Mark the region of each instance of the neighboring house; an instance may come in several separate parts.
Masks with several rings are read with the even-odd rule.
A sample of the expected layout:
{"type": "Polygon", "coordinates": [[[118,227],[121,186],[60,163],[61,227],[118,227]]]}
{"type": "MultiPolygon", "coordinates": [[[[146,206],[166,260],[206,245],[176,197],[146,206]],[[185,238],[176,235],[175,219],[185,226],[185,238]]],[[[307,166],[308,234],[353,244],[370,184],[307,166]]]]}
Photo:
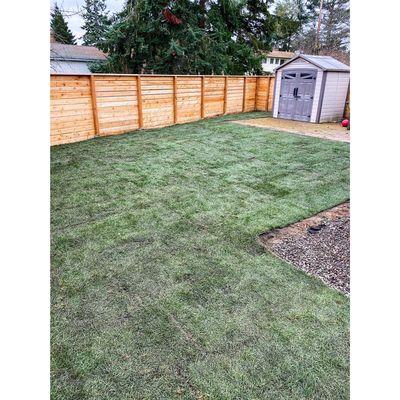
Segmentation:
{"type": "Polygon", "coordinates": [[[296,55],[294,52],[290,52],[275,50],[274,50],[269,53],[266,53],[266,57],[262,64],[263,71],[269,73],[273,73],[275,69],[276,68],[280,65],[292,58],[296,55]]]}
{"type": "Polygon", "coordinates": [[[91,73],[88,66],[90,62],[100,62],[106,60],[106,54],[95,47],[90,46],[70,45],[52,42],[50,45],[50,69],[51,73],[69,73],[73,74],[78,73],[91,73]]]}

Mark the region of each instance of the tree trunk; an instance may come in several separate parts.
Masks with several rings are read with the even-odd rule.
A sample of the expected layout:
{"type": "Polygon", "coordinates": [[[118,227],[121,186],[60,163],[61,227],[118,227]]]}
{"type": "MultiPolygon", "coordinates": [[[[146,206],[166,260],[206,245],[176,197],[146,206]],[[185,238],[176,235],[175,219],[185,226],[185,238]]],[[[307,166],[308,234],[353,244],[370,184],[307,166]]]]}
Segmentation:
{"type": "Polygon", "coordinates": [[[199,3],[201,15],[198,26],[203,29],[205,28],[205,11],[206,0],[199,0],[199,3]]]}

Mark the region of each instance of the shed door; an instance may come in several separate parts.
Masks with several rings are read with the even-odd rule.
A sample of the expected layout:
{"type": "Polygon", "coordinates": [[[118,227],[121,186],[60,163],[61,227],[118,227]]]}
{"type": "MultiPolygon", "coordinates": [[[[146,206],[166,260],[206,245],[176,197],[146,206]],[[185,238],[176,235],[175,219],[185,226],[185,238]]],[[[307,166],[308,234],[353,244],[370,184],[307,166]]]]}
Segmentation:
{"type": "Polygon", "coordinates": [[[317,70],[306,70],[289,70],[283,71],[282,76],[278,113],[278,117],[280,118],[303,121],[310,121],[315,88],[317,70]]]}

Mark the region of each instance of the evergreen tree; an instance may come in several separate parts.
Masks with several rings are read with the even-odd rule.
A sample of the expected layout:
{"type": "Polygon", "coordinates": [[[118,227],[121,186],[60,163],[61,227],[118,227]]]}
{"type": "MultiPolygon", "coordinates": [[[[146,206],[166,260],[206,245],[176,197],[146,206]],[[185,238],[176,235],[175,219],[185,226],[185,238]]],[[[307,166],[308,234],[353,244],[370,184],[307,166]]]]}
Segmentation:
{"type": "Polygon", "coordinates": [[[69,28],[67,23],[64,18],[56,2],[54,9],[51,14],[51,28],[53,32],[55,40],[60,43],[76,45],[76,41],[74,36],[69,28]]]}
{"type": "Polygon", "coordinates": [[[95,70],[100,71],[130,73],[230,74],[260,73],[262,58],[260,54],[262,50],[270,50],[273,26],[273,19],[267,10],[272,0],[200,0],[196,1],[190,0],[171,1],[161,0],[128,0],[123,10],[116,16],[113,24],[107,35],[102,49],[109,54],[107,63],[97,66],[95,70]]]}
{"type": "Polygon", "coordinates": [[[350,14],[349,7],[349,0],[323,0],[321,27],[317,36],[317,24],[320,7],[320,0],[305,0],[304,3],[307,13],[309,22],[303,26],[300,33],[296,38],[293,47],[306,53],[313,54],[330,55],[346,63],[349,63],[349,48],[348,50],[350,32],[349,25],[350,14]]]}
{"type": "Polygon", "coordinates": [[[349,38],[350,30],[349,25],[350,13],[348,0],[325,0],[323,9],[323,13],[321,29],[320,48],[321,51],[340,51],[346,50],[349,43],[349,38]]]}
{"type": "Polygon", "coordinates": [[[300,33],[302,27],[308,20],[304,7],[303,0],[280,0],[277,4],[275,9],[276,25],[274,45],[278,48],[285,51],[292,51],[297,49],[293,47],[293,42],[298,34],[300,33]]]}
{"type": "Polygon", "coordinates": [[[100,48],[104,42],[106,34],[110,24],[106,10],[105,0],[85,0],[85,3],[83,7],[83,14],[84,24],[81,28],[86,32],[83,36],[83,44],[90,46],[95,46],[100,48]]]}

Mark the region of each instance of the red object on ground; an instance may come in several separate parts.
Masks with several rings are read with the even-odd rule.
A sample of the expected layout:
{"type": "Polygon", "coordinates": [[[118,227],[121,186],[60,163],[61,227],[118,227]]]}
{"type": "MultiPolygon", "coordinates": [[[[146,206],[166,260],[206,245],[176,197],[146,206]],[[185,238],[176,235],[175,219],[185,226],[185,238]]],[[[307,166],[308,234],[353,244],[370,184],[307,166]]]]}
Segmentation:
{"type": "Polygon", "coordinates": [[[349,120],[348,119],[344,119],[342,122],[342,127],[347,127],[349,124],[349,120]]]}

